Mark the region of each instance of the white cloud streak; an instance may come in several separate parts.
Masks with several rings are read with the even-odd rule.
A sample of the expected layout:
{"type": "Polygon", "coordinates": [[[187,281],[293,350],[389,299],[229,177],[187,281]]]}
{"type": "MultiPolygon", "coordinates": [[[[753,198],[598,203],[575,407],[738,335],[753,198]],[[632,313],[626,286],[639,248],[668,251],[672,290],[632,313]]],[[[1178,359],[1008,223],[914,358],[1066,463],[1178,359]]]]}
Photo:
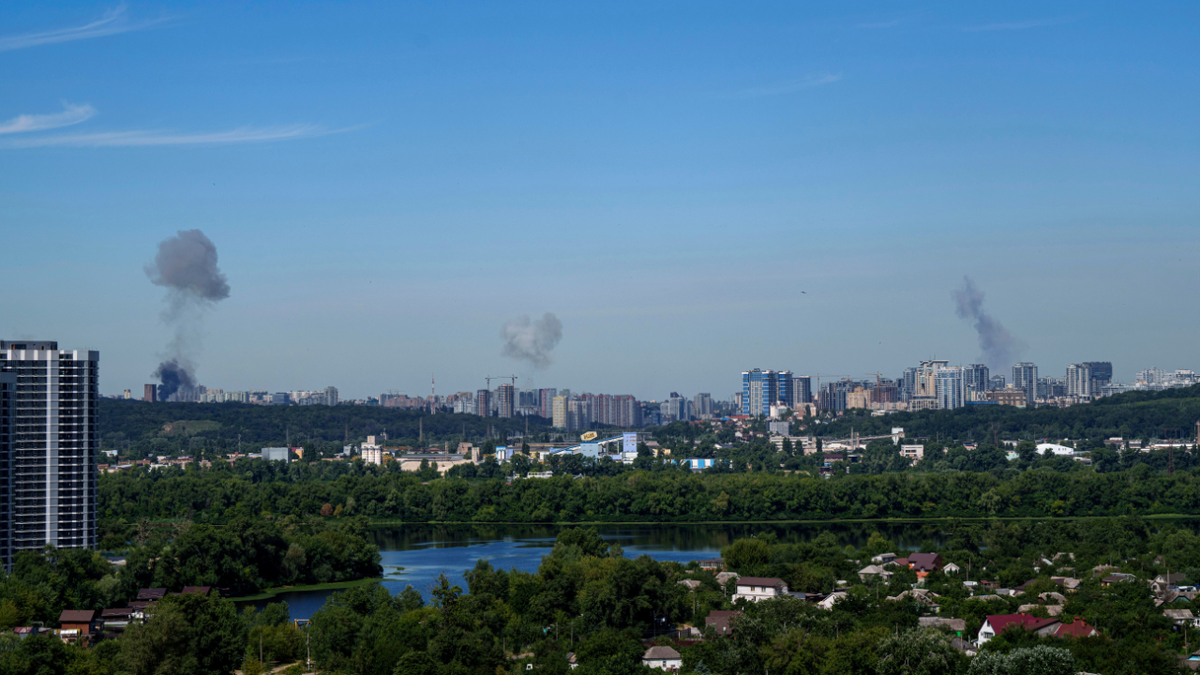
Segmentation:
{"type": "Polygon", "coordinates": [[[68,126],[80,123],[94,116],[97,112],[89,105],[78,105],[64,104],[64,111],[59,113],[33,115],[27,114],[18,116],[10,120],[0,123],[0,135],[5,134],[31,132],[46,130],[68,126]]]}
{"type": "Polygon", "coordinates": [[[1020,30],[1058,25],[1073,22],[1080,17],[1062,17],[1058,18],[1002,23],[997,23],[966,27],[962,28],[962,32],[978,32],[1020,30]]]}
{"type": "Polygon", "coordinates": [[[165,18],[133,22],[129,21],[125,13],[126,8],[124,4],[106,12],[100,19],[84,25],[29,34],[0,37],[0,51],[8,51],[45,45],[112,35],[145,29],[164,22],[165,18]]]}
{"type": "Polygon", "coordinates": [[[17,139],[4,143],[2,147],[14,148],[61,147],[74,147],[78,148],[218,145],[308,138],[353,130],[353,128],[330,130],[314,125],[302,125],[257,128],[244,127],[228,131],[205,133],[174,133],[142,130],[83,134],[70,134],[17,139]]]}
{"type": "Polygon", "coordinates": [[[787,94],[836,82],[843,78],[841,74],[821,73],[790,81],[762,87],[747,89],[738,93],[737,97],[748,98],[771,96],[787,94]]]}

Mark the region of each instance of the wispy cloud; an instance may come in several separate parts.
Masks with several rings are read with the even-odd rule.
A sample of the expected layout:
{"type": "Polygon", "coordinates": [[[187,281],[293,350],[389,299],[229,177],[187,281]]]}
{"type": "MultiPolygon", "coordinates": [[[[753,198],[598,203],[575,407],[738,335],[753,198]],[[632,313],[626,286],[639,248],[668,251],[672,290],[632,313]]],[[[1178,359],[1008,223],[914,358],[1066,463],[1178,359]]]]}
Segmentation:
{"type": "Polygon", "coordinates": [[[904,18],[888,21],[857,24],[855,28],[866,29],[876,29],[892,27],[898,25],[904,21],[904,18]]]}
{"type": "Polygon", "coordinates": [[[94,116],[97,112],[89,105],[78,105],[64,104],[64,112],[38,115],[20,115],[10,120],[0,123],[0,134],[6,134],[41,131],[68,126],[80,123],[94,116]]]}
{"type": "Polygon", "coordinates": [[[126,6],[123,4],[106,12],[100,19],[83,25],[29,34],[0,37],[0,51],[7,51],[44,45],[105,36],[145,29],[164,22],[166,18],[144,20],[135,22],[126,17],[126,6]]]}
{"type": "Polygon", "coordinates": [[[736,97],[750,98],[788,94],[815,87],[829,84],[839,81],[843,76],[839,73],[820,73],[789,81],[766,86],[748,89],[737,92],[736,97]]]}
{"type": "Polygon", "coordinates": [[[968,32],[1002,31],[1009,30],[1021,30],[1065,24],[1078,20],[1080,17],[1075,16],[1013,22],[987,24],[976,26],[963,27],[961,31],[968,32]]]}
{"type": "Polygon", "coordinates": [[[205,133],[176,133],[140,130],[116,132],[103,132],[87,134],[68,134],[16,139],[3,143],[2,147],[13,148],[58,147],[136,147],[213,145],[260,142],[308,138],[350,131],[361,127],[354,127],[330,130],[316,125],[303,124],[286,126],[256,128],[244,127],[228,131],[205,133]]]}

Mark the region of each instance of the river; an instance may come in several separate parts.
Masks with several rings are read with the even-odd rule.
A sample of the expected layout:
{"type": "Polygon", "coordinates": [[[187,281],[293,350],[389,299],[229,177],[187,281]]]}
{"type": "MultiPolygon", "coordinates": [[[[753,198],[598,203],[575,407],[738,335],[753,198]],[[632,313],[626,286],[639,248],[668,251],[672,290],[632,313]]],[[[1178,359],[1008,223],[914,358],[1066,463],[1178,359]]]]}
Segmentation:
{"type": "MultiPolygon", "coordinates": [[[[438,575],[443,573],[454,583],[466,589],[463,573],[474,567],[478,560],[486,559],[496,568],[534,572],[552,547],[561,527],[545,525],[408,525],[397,527],[376,527],[369,532],[381,553],[384,570],[383,586],[395,595],[410,584],[427,599],[438,575]]],[[[878,531],[901,547],[916,547],[925,542],[941,543],[941,522],[838,522],[680,525],[666,524],[608,524],[594,526],[605,540],[621,547],[627,557],[647,555],[657,560],[685,562],[719,556],[721,549],[736,539],[771,531],[782,541],[805,541],[828,531],[836,535],[842,545],[862,546],[873,532],[878,531]]],[[[293,619],[307,619],[321,607],[333,590],[280,593],[268,602],[286,601],[293,619]]]]}

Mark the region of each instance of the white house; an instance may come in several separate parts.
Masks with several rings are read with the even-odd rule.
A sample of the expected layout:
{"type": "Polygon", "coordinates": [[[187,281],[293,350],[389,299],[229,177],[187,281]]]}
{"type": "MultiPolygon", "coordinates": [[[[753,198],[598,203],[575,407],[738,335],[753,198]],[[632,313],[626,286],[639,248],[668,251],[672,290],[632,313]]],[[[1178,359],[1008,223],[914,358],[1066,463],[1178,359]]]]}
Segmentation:
{"type": "Polygon", "coordinates": [[[869,565],[858,571],[857,573],[861,580],[865,582],[869,577],[876,576],[885,581],[890,580],[894,573],[878,565],[869,565]]]}
{"type": "Polygon", "coordinates": [[[644,653],[642,660],[643,665],[650,668],[655,668],[667,671],[678,671],[682,666],[682,660],[681,656],[677,651],[670,647],[664,646],[653,646],[644,653]]]}
{"type": "Polygon", "coordinates": [[[755,602],[777,598],[788,594],[788,585],[779,578],[747,577],[740,577],[736,583],[736,592],[732,599],[735,603],[739,598],[755,602]]]}
{"type": "Polygon", "coordinates": [[[1073,456],[1075,452],[1074,448],[1052,443],[1041,443],[1036,446],[1037,453],[1044,455],[1048,452],[1051,454],[1058,456],[1073,456]]]}
{"type": "Polygon", "coordinates": [[[947,563],[942,569],[943,574],[956,574],[961,571],[960,567],[953,563],[947,563]]]}
{"type": "Polygon", "coordinates": [[[817,603],[818,608],[826,610],[831,610],[834,604],[841,599],[847,596],[846,592],[836,591],[817,603]]]}

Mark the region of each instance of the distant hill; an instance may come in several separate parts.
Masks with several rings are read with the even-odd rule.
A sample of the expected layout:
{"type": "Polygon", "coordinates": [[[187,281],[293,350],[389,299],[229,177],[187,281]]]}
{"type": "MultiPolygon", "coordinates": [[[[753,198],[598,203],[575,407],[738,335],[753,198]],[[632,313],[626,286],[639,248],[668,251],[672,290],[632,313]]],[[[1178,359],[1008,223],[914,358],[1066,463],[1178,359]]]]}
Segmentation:
{"type": "Polygon", "coordinates": [[[851,429],[863,436],[888,434],[892,427],[903,427],[908,437],[966,441],[991,439],[994,431],[1000,439],[1064,438],[1087,439],[1118,437],[1129,439],[1154,438],[1180,438],[1195,441],[1197,421],[1200,417],[1200,385],[1155,392],[1131,392],[1065,408],[1022,409],[1009,406],[988,405],[968,406],[960,409],[896,413],[880,417],[872,417],[869,411],[856,410],[831,423],[819,425],[817,429],[820,436],[846,437],[851,429]]]}
{"type": "MultiPolygon", "coordinates": [[[[99,407],[99,432],[107,445],[127,441],[169,441],[172,445],[184,439],[236,440],[238,436],[247,444],[283,443],[289,436],[294,446],[313,441],[330,443],[361,440],[368,435],[381,435],[386,431],[391,443],[415,442],[422,430],[426,442],[457,441],[465,431],[469,439],[483,438],[490,426],[498,432],[526,430],[526,418],[481,418],[476,415],[437,413],[369,406],[269,406],[235,403],[149,403],[133,400],[101,399],[99,407]]],[[[531,435],[552,431],[548,419],[530,416],[528,426],[531,435]]]]}

